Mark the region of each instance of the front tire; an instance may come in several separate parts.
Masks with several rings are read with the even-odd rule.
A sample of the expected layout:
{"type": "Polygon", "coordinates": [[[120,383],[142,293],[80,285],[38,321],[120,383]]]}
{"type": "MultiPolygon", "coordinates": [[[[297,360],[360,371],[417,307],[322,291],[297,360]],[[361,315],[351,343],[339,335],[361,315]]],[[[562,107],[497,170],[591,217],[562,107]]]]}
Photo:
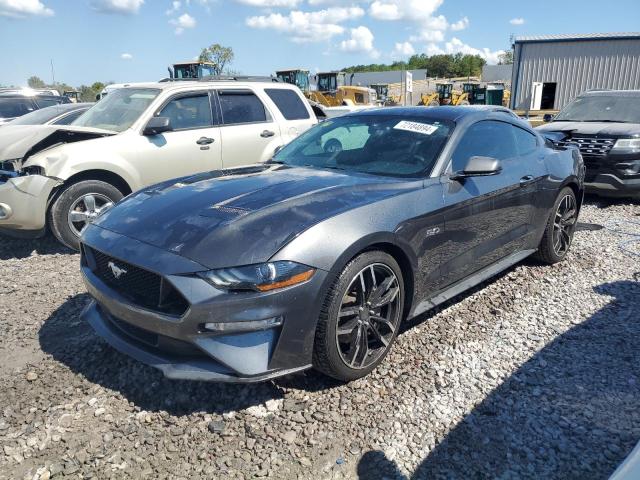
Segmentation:
{"type": "Polygon", "coordinates": [[[70,185],[57,195],[49,210],[48,221],[50,229],[56,238],[64,245],[74,250],[79,250],[79,243],[80,233],[83,227],[118,201],[123,198],[122,192],[112,185],[103,181],[93,180],[85,180],[70,185]]]}
{"type": "Polygon", "coordinates": [[[534,256],[539,260],[548,264],[554,264],[563,260],[566,256],[570,248],[577,224],[578,216],[578,210],[575,194],[571,188],[565,187],[561,191],[556,200],[546,225],[544,233],[537,252],[534,256]]]}
{"type": "Polygon", "coordinates": [[[322,307],[316,332],[314,348],[314,367],[325,374],[342,381],[349,381],[366,376],[381,363],[389,351],[398,331],[404,308],[404,283],[401,269],[393,257],[381,251],[370,251],[357,256],[345,267],[328,292],[322,307]]]}

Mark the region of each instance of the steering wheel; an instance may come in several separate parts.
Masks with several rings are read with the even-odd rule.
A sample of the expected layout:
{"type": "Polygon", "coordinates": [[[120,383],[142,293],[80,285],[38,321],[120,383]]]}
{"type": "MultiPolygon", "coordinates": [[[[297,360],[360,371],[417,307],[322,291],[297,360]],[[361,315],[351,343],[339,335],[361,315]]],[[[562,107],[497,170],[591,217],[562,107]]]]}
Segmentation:
{"type": "Polygon", "coordinates": [[[343,146],[341,142],[337,139],[333,138],[328,140],[325,144],[323,148],[324,152],[329,153],[338,153],[342,151],[343,150],[343,146]]]}

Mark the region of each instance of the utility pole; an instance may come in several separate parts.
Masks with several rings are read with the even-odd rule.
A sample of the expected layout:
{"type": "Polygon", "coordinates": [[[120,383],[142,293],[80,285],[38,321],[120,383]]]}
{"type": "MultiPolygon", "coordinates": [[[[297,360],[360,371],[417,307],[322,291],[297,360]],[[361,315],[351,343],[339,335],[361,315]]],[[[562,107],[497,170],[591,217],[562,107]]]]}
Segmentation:
{"type": "Polygon", "coordinates": [[[55,86],[55,81],[54,66],[52,58],[51,60],[51,69],[52,81],[52,85],[55,86]]]}

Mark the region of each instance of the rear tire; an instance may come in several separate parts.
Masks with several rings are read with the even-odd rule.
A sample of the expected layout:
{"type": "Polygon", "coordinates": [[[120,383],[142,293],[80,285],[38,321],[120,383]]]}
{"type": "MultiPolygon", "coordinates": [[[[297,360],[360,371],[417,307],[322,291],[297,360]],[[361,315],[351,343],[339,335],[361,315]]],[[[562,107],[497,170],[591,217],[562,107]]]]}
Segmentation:
{"type": "Polygon", "coordinates": [[[313,364],[316,369],[329,376],[342,381],[349,381],[366,376],[380,364],[386,356],[398,332],[403,313],[404,303],[404,283],[400,267],[393,257],[381,251],[370,251],[357,256],[345,267],[328,292],[323,304],[316,331],[313,358],[313,364]]]}
{"type": "Polygon", "coordinates": [[[576,197],[572,189],[568,187],[564,187],[561,191],[556,200],[549,216],[542,239],[539,246],[538,250],[533,257],[547,264],[554,264],[563,260],[566,256],[570,248],[577,224],[578,214],[576,197]]]}
{"type": "Polygon", "coordinates": [[[57,196],[50,207],[48,214],[48,221],[49,227],[55,237],[64,245],[74,250],[79,250],[79,234],[82,226],[87,223],[77,222],[71,220],[86,218],[87,222],[100,213],[102,209],[108,208],[124,197],[121,191],[112,185],[103,181],[93,180],[87,180],[75,183],[65,187],[57,196]]]}

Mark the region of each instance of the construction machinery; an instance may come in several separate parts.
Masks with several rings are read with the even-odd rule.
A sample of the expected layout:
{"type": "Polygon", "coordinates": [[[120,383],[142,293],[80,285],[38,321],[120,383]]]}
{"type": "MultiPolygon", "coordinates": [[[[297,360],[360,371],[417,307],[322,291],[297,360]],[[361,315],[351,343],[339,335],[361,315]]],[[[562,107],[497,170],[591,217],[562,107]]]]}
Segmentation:
{"type": "Polygon", "coordinates": [[[447,82],[445,83],[437,83],[436,88],[439,98],[440,105],[449,105],[454,106],[469,105],[469,93],[453,89],[453,83],[447,82]]]}
{"type": "Polygon", "coordinates": [[[80,92],[77,90],[66,90],[64,91],[63,92],[63,96],[69,98],[72,103],[78,103],[80,100],[80,92]]]}
{"type": "Polygon", "coordinates": [[[298,68],[299,69],[281,70],[276,72],[276,76],[279,81],[286,83],[295,85],[306,95],[308,95],[310,88],[309,75],[309,71],[304,69],[298,68]]]}
{"type": "Polygon", "coordinates": [[[459,91],[453,89],[453,83],[448,82],[436,83],[436,91],[429,93],[422,93],[419,105],[428,106],[451,105],[451,106],[468,105],[470,104],[468,92],[459,91]]]}
{"type": "Polygon", "coordinates": [[[168,69],[169,71],[170,79],[197,79],[209,76],[213,76],[217,75],[217,66],[215,63],[203,61],[188,61],[186,62],[176,63],[168,69]]]}
{"type": "Polygon", "coordinates": [[[440,105],[439,97],[439,93],[437,91],[429,93],[421,93],[421,99],[418,105],[432,107],[440,105]]]}
{"type": "Polygon", "coordinates": [[[376,105],[377,101],[376,91],[374,89],[360,86],[346,85],[346,72],[334,71],[332,72],[323,72],[317,74],[317,90],[311,90],[309,93],[309,98],[324,106],[330,107],[341,106],[369,106],[376,105]]]}
{"type": "Polygon", "coordinates": [[[486,87],[481,86],[480,82],[466,82],[462,84],[463,88],[463,93],[466,93],[469,104],[474,105],[484,105],[486,102],[486,87]]]}

